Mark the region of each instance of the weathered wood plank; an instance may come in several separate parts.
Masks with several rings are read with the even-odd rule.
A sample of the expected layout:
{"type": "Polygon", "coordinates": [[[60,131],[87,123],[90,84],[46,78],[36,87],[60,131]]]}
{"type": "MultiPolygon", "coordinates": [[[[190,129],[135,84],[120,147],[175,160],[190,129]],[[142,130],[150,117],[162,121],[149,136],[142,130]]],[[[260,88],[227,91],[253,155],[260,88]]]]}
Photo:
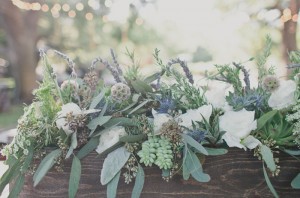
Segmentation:
{"type": "MultiPolygon", "coordinates": [[[[207,183],[199,183],[192,179],[186,181],[179,175],[175,176],[170,182],[165,182],[161,177],[161,173],[159,169],[146,167],[144,169],[146,177],[145,184],[142,195],[143,198],[151,198],[155,197],[162,198],[185,197],[189,198],[198,197],[263,197],[273,197],[268,188],[264,180],[262,168],[262,163],[255,158],[252,153],[237,149],[230,149],[228,154],[223,156],[210,156],[205,159],[204,169],[211,177],[211,181],[207,183]]],[[[28,176],[26,179],[26,184],[20,196],[22,198],[47,198],[60,198],[67,197],[69,173],[71,164],[70,160],[66,165],[65,172],[59,173],[52,171],[45,177],[35,189],[32,185],[32,178],[28,176]]],[[[98,158],[96,153],[92,153],[85,158],[82,162],[82,174],[78,193],[76,197],[87,197],[91,198],[98,197],[106,197],[106,187],[101,186],[100,181],[100,174],[103,162],[103,158],[98,158]]],[[[300,197],[300,190],[293,190],[290,186],[290,182],[295,175],[300,171],[300,163],[288,155],[281,154],[280,159],[281,173],[279,177],[271,179],[277,191],[281,197],[300,197]]],[[[130,197],[133,186],[133,184],[126,185],[123,181],[122,176],[118,188],[118,197],[125,198],[130,197]]]]}

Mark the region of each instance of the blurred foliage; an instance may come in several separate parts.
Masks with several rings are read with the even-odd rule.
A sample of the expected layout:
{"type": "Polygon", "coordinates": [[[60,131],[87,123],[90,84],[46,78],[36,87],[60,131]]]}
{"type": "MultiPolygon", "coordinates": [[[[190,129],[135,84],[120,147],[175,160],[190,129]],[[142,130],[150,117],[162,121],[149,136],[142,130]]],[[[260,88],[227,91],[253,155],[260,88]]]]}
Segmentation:
{"type": "Polygon", "coordinates": [[[204,48],[199,46],[200,47],[197,47],[196,51],[193,53],[192,62],[201,62],[199,61],[207,62],[212,60],[213,58],[211,54],[205,49],[204,48]]]}
{"type": "Polygon", "coordinates": [[[17,121],[19,118],[23,113],[23,105],[18,105],[11,107],[9,111],[4,113],[0,113],[0,130],[5,129],[12,127],[14,127],[16,125],[17,121]]]}

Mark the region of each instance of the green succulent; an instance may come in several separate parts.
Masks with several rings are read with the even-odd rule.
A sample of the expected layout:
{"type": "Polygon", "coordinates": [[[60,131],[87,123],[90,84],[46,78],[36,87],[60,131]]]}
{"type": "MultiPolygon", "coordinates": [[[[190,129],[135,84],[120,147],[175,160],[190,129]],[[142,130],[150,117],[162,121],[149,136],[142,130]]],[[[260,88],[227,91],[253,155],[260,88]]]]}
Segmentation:
{"type": "Polygon", "coordinates": [[[159,139],[156,137],[150,137],[148,140],[142,143],[142,150],[141,150],[137,153],[140,158],[140,163],[144,163],[146,167],[147,166],[152,166],[152,165],[155,161],[157,156],[156,155],[156,150],[159,146],[159,139]]]}

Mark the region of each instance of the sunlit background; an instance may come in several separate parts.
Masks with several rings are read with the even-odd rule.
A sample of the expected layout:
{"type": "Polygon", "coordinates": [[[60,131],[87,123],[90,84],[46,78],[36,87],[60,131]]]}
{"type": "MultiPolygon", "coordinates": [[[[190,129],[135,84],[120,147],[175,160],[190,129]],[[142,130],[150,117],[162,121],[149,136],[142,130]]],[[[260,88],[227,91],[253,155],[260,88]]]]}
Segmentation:
{"type": "MultiPolygon", "coordinates": [[[[32,91],[37,85],[36,81],[41,79],[41,72],[38,48],[55,49],[66,54],[75,61],[78,73],[86,71],[92,60],[98,56],[111,61],[110,49],[114,50],[118,56],[118,60],[125,69],[131,63],[126,55],[126,49],[135,52],[135,56],[144,72],[150,72],[157,69],[152,55],[156,47],[160,50],[162,59],[166,61],[170,58],[180,57],[186,61],[200,80],[206,69],[213,69],[214,64],[227,64],[233,61],[240,62],[245,62],[245,66],[255,75],[254,62],[246,62],[262,50],[265,35],[270,35],[273,40],[273,46],[272,55],[267,65],[277,65],[285,76],[285,67],[288,62],[288,52],[297,49],[298,14],[300,4],[299,0],[267,0],[263,1],[247,0],[242,1],[236,0],[227,1],[223,0],[93,0],[1,0],[0,6],[0,131],[8,128],[15,127],[17,119],[22,112],[22,102],[30,103],[32,99],[32,91]]],[[[68,73],[66,62],[53,56],[53,52],[49,51],[48,55],[56,70],[59,78],[63,79],[68,73]]],[[[98,72],[105,76],[104,67],[98,64],[98,72]]]]}

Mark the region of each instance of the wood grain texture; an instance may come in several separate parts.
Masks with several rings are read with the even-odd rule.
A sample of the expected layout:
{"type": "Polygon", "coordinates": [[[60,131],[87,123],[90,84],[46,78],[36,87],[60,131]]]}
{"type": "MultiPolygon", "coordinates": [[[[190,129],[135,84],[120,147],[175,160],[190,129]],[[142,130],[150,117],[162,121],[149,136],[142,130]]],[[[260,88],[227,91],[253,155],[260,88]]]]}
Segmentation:
{"type": "MultiPolygon", "coordinates": [[[[238,197],[273,197],[268,188],[265,182],[262,169],[262,162],[256,159],[251,152],[246,152],[239,149],[231,148],[229,153],[223,156],[210,156],[206,158],[204,165],[204,171],[211,176],[211,181],[207,183],[200,183],[192,179],[186,181],[179,175],[175,176],[170,182],[165,182],[161,177],[161,172],[159,169],[146,167],[144,169],[146,177],[143,192],[141,197],[146,198],[176,198],[211,197],[215,198],[222,197],[229,197],[233,198],[238,197]]],[[[21,198],[63,198],[68,197],[68,187],[69,173],[71,164],[71,160],[67,162],[64,174],[53,171],[49,172],[37,187],[33,188],[32,183],[32,177],[27,176],[24,188],[20,195],[21,198]]],[[[103,158],[98,158],[96,153],[92,153],[82,160],[82,173],[77,197],[95,198],[106,197],[106,186],[101,186],[100,181],[100,174],[103,162],[103,158]]],[[[272,183],[281,197],[300,197],[300,190],[295,190],[290,187],[290,182],[300,171],[300,163],[288,155],[280,154],[280,159],[281,173],[279,177],[271,178],[272,183]]],[[[124,184],[124,179],[121,177],[118,188],[118,197],[125,198],[131,197],[131,192],[134,184],[124,184]]]]}

